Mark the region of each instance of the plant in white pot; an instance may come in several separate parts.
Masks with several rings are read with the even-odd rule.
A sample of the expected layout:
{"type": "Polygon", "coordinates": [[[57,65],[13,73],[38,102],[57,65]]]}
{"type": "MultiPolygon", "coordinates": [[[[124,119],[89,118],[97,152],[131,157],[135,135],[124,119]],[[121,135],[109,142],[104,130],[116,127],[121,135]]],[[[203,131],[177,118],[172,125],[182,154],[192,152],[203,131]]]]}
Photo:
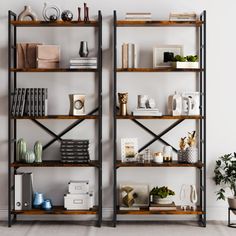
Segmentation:
{"type": "MultiPolygon", "coordinates": [[[[225,189],[229,188],[232,192],[233,196],[229,197],[228,198],[228,203],[230,207],[236,209],[236,153],[233,154],[229,153],[231,154],[226,154],[220,157],[216,161],[216,165],[214,171],[214,175],[213,179],[217,185],[221,186],[220,187],[219,191],[217,191],[217,200],[221,200],[219,199],[225,200],[226,198],[226,194],[225,189]]],[[[232,212],[234,212],[234,214],[236,214],[236,210],[232,212]]]]}
{"type": "Polygon", "coordinates": [[[158,204],[171,204],[173,202],[172,197],[173,196],[175,195],[175,192],[167,187],[168,186],[163,186],[161,187],[155,187],[151,190],[150,195],[152,199],[153,203],[158,204]]]}

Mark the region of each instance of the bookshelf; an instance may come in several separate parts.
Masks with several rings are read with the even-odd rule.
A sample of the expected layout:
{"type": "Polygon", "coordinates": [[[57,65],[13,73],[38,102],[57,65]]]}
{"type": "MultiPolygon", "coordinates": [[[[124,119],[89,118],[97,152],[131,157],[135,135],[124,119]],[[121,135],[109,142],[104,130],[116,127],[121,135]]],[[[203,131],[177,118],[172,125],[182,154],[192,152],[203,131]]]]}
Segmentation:
{"type": "MultiPolygon", "coordinates": [[[[150,215],[193,215],[197,216],[197,222],[204,227],[206,226],[206,11],[203,11],[198,21],[159,21],[153,20],[149,21],[117,20],[117,14],[114,10],[113,19],[113,52],[114,56],[113,61],[113,142],[113,171],[114,183],[113,190],[114,194],[113,209],[113,226],[115,227],[118,222],[126,222],[133,219],[127,217],[142,215],[142,221],[135,220],[136,223],[145,221],[145,216],[150,215]],[[119,84],[119,75],[122,73],[144,73],[161,73],[191,73],[195,74],[196,82],[195,82],[200,93],[200,116],[176,116],[164,115],[159,117],[151,116],[138,116],[128,115],[124,116],[118,115],[117,92],[117,88],[120,88],[119,84]],[[158,27],[170,27],[192,27],[196,29],[197,35],[197,48],[200,59],[200,69],[179,69],[163,67],[155,68],[130,68],[126,69],[118,67],[117,59],[118,49],[117,40],[120,34],[122,35],[122,30],[121,28],[128,27],[131,32],[133,27],[151,27],[155,29],[158,27]],[[142,168],[164,168],[169,173],[175,168],[196,168],[198,173],[196,178],[197,186],[199,193],[199,202],[196,210],[182,210],[180,206],[177,206],[177,210],[161,211],[150,211],[149,208],[140,208],[140,210],[119,210],[118,187],[118,183],[119,179],[118,172],[120,168],[130,168],[129,170],[130,176],[138,168],[140,172],[142,168]],[[179,163],[178,161],[166,162],[160,164],[156,163],[121,162],[120,158],[117,153],[118,146],[117,148],[118,133],[121,129],[118,123],[119,120],[124,120],[135,123],[139,127],[154,137],[150,141],[142,146],[137,152],[141,152],[155,142],[158,141],[166,145],[170,145],[162,137],[175,127],[187,120],[196,122],[198,129],[199,162],[193,164],[189,163],[179,163]],[[154,133],[151,128],[149,128],[142,123],[142,120],[153,120],[153,125],[160,120],[174,120],[172,124],[159,134],[154,133]],[[124,218],[121,216],[127,216],[124,218]]],[[[135,81],[135,76],[131,77],[125,79],[127,79],[135,81]]],[[[172,146],[173,150],[177,152],[176,148],[172,146]]],[[[158,79],[155,77],[154,81],[158,79]]]]}
{"type": "Polygon", "coordinates": [[[9,57],[8,64],[8,102],[9,106],[8,113],[8,226],[11,227],[13,223],[19,220],[17,216],[20,215],[65,215],[92,215],[96,216],[96,225],[100,228],[102,221],[102,18],[101,11],[98,11],[97,21],[81,22],[76,21],[68,22],[59,21],[55,22],[35,21],[18,21],[17,16],[14,12],[10,11],[8,13],[8,53],[9,57]],[[85,115],[76,116],[63,114],[59,115],[33,116],[12,116],[11,113],[12,95],[18,85],[18,73],[32,73],[32,77],[36,73],[45,73],[43,72],[62,73],[78,73],[78,78],[80,72],[96,73],[95,74],[97,84],[97,90],[96,94],[97,98],[97,107],[85,115]],[[32,172],[36,168],[46,168],[50,167],[57,168],[96,168],[96,173],[97,201],[92,209],[88,210],[67,210],[62,206],[54,206],[52,210],[46,211],[41,209],[23,210],[14,210],[14,175],[23,168],[28,167],[32,172]],[[16,56],[17,56],[16,48],[18,37],[18,28],[21,27],[35,27],[77,27],[79,32],[80,27],[91,27],[96,28],[97,32],[96,41],[98,47],[97,56],[98,65],[96,69],[74,69],[66,68],[44,69],[32,68],[34,69],[26,69],[16,68],[17,62],[16,56]],[[17,130],[17,126],[21,124],[16,121],[19,120],[31,120],[35,124],[52,136],[52,138],[48,143],[43,146],[43,150],[47,149],[52,144],[57,141],[61,142],[62,136],[84,121],[87,120],[96,120],[96,133],[97,147],[95,160],[92,160],[87,163],[64,163],[58,160],[45,160],[41,163],[21,163],[16,161],[16,144],[18,137],[17,130]],[[41,120],[73,120],[73,123],[67,127],[61,133],[56,134],[47,127],[41,123],[41,120]]]}

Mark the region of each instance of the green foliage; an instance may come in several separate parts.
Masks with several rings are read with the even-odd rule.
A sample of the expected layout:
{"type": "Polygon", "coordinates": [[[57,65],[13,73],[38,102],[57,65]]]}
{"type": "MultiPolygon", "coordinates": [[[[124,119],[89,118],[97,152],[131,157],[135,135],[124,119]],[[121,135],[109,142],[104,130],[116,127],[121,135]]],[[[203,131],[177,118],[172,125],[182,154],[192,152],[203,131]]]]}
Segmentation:
{"type": "Polygon", "coordinates": [[[163,186],[159,188],[157,187],[155,187],[151,190],[150,195],[157,196],[161,198],[166,198],[167,196],[171,196],[175,195],[175,192],[171,190],[166,186],[163,186]]]}
{"type": "Polygon", "coordinates": [[[233,194],[236,198],[236,153],[233,154],[229,153],[231,154],[226,154],[220,157],[216,160],[216,165],[214,171],[214,175],[213,179],[215,182],[215,184],[221,186],[220,190],[216,192],[217,196],[217,200],[221,200],[219,199],[225,200],[225,189],[228,188],[232,191],[233,194]]]}
{"type": "Polygon", "coordinates": [[[183,57],[184,56],[176,55],[173,60],[173,61],[178,62],[176,61],[183,62],[194,62],[198,61],[198,56],[196,55],[191,55],[183,57]]]}

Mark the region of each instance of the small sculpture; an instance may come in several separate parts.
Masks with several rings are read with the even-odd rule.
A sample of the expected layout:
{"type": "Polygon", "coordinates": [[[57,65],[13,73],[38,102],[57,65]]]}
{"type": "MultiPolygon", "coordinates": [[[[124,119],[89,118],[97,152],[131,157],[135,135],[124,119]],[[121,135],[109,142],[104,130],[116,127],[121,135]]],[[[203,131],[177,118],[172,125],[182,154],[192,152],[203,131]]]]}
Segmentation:
{"type": "Polygon", "coordinates": [[[24,161],[24,156],[27,150],[27,146],[25,140],[22,138],[17,141],[16,156],[16,161],[18,162],[20,162],[24,161]]]}
{"type": "Polygon", "coordinates": [[[193,205],[192,206],[192,210],[195,211],[197,207],[196,208],[196,204],[198,199],[197,195],[196,186],[194,185],[192,185],[190,186],[191,190],[190,197],[190,201],[191,201],[193,205]]]}
{"type": "Polygon", "coordinates": [[[34,146],[35,160],[36,163],[41,163],[42,161],[42,144],[38,141],[37,141],[34,146]]]}
{"type": "Polygon", "coordinates": [[[122,198],[122,202],[125,206],[130,207],[135,203],[135,198],[137,198],[137,194],[136,193],[132,193],[133,189],[133,188],[129,186],[126,186],[121,189],[122,198]]]}
{"type": "Polygon", "coordinates": [[[87,57],[89,54],[88,46],[88,42],[86,41],[81,41],[80,44],[80,48],[79,53],[80,57],[87,57]]]}
{"type": "Polygon", "coordinates": [[[82,8],[78,7],[78,22],[82,21],[81,20],[81,9],[82,8]]]}
{"type": "Polygon", "coordinates": [[[73,13],[69,10],[64,10],[66,11],[63,11],[61,15],[61,19],[66,22],[68,22],[72,21],[73,17],[73,13]]]}
{"type": "Polygon", "coordinates": [[[84,22],[90,21],[89,20],[89,8],[87,7],[87,3],[84,3],[84,22]]]}
{"type": "Polygon", "coordinates": [[[118,93],[119,100],[120,106],[120,115],[122,116],[126,116],[127,114],[127,107],[128,97],[128,93],[118,93]]]}
{"type": "Polygon", "coordinates": [[[42,14],[45,21],[54,21],[59,20],[61,13],[61,11],[59,7],[55,5],[46,3],[44,3],[44,6],[42,14]],[[50,11],[50,15],[46,14],[49,12],[47,11],[50,11]],[[54,11],[54,13],[51,12],[54,11]]]}
{"type": "Polygon", "coordinates": [[[185,149],[187,144],[186,141],[186,137],[182,138],[181,137],[179,144],[180,151],[179,149],[178,152],[178,162],[183,163],[187,162],[186,161],[186,153],[185,149]]]}
{"type": "Polygon", "coordinates": [[[35,12],[33,12],[30,6],[24,6],[24,10],[19,14],[18,19],[20,21],[24,21],[26,17],[32,18],[30,19],[33,21],[39,20],[38,19],[38,18],[35,12]]]}

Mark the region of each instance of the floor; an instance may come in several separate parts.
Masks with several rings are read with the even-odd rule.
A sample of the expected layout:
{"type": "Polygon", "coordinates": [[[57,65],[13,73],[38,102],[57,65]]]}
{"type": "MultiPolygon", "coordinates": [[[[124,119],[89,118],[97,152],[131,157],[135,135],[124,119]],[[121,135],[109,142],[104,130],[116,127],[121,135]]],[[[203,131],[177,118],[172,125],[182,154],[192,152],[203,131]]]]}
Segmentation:
{"type": "Polygon", "coordinates": [[[143,236],[156,234],[161,235],[170,236],[168,235],[183,236],[211,236],[231,236],[236,235],[236,229],[227,227],[226,222],[216,221],[211,221],[207,223],[207,228],[198,227],[195,223],[177,222],[162,223],[138,224],[129,223],[129,224],[121,223],[123,224],[118,224],[116,228],[106,225],[100,228],[92,226],[79,225],[62,223],[54,222],[39,222],[27,223],[29,222],[19,223],[15,224],[12,228],[8,228],[5,222],[0,222],[0,235],[3,236],[58,236],[99,236],[121,236],[143,236]]]}

